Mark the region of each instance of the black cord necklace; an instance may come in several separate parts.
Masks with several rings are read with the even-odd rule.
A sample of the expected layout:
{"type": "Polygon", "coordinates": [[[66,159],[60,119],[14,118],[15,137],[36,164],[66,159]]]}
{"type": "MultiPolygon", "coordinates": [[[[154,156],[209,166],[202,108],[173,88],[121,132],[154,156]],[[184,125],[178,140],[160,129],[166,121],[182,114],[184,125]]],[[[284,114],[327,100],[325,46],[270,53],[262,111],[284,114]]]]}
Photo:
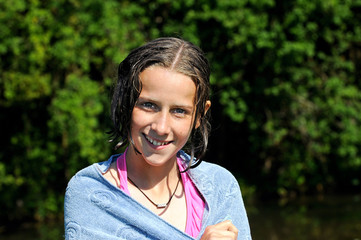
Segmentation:
{"type": "Polygon", "coordinates": [[[164,203],[158,204],[152,201],[138,186],[128,177],[127,177],[130,182],[147,198],[151,203],[159,209],[166,208],[169,204],[171,201],[173,197],[174,196],[179,184],[180,180],[180,176],[179,175],[178,180],[176,187],[174,191],[170,197],[167,203],[164,203]]]}

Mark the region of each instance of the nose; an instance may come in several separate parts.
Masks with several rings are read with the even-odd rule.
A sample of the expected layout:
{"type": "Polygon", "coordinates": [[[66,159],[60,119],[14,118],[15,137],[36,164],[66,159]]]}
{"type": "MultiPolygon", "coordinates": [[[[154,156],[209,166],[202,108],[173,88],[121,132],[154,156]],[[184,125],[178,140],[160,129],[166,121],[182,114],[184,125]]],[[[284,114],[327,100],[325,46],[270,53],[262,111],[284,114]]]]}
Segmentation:
{"type": "Polygon", "coordinates": [[[164,135],[169,134],[170,130],[170,121],[171,121],[170,117],[168,113],[164,111],[160,111],[153,117],[155,117],[152,124],[152,130],[153,130],[159,135],[164,135]]]}

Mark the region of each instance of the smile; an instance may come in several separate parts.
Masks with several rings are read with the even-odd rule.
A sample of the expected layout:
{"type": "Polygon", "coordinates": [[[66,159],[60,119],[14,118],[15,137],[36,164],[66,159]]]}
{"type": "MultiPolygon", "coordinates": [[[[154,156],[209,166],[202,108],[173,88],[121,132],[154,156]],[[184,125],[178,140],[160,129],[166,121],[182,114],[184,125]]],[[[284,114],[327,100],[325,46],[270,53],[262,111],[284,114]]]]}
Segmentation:
{"type": "Polygon", "coordinates": [[[159,142],[155,140],[150,138],[146,135],[144,133],[144,137],[152,144],[156,146],[163,146],[168,144],[172,142],[159,142]]]}

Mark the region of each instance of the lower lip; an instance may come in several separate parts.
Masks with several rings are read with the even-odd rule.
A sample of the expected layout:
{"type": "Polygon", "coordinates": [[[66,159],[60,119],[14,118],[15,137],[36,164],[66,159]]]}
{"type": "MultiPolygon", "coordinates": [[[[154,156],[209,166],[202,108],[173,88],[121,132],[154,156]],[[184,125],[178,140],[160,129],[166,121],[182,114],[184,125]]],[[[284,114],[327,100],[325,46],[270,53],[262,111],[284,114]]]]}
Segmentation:
{"type": "Polygon", "coordinates": [[[151,148],[157,150],[161,150],[167,147],[170,143],[163,145],[159,145],[159,146],[152,144],[144,135],[144,138],[148,144],[151,148]]]}

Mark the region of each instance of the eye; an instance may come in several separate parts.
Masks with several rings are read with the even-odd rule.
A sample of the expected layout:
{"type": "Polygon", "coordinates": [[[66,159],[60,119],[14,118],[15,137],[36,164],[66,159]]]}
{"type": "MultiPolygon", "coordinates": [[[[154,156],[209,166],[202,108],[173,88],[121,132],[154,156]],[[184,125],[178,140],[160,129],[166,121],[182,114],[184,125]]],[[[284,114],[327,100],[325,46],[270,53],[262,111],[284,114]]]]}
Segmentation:
{"type": "Polygon", "coordinates": [[[158,109],[157,105],[152,102],[139,100],[136,106],[144,110],[149,111],[154,111],[158,109]]]}
{"type": "Polygon", "coordinates": [[[156,106],[152,103],[150,102],[143,102],[145,103],[141,103],[141,105],[143,108],[150,109],[155,109],[156,106]]]}
{"type": "Polygon", "coordinates": [[[177,108],[173,110],[174,115],[177,117],[184,117],[187,113],[187,111],[181,108],[177,108]]]}
{"type": "Polygon", "coordinates": [[[184,109],[178,108],[174,110],[176,113],[186,113],[186,111],[184,109]]]}

